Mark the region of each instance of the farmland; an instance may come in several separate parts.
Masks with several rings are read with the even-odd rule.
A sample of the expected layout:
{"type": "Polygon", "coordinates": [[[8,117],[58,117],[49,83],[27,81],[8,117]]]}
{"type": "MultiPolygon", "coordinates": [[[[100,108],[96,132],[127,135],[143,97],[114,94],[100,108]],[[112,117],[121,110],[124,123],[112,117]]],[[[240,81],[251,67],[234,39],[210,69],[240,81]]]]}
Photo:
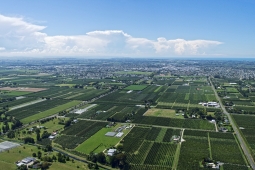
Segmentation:
{"type": "Polygon", "coordinates": [[[178,118],[183,119],[183,116],[179,114],[176,113],[175,110],[167,109],[150,109],[143,115],[146,116],[152,116],[165,117],[174,118],[178,118]]]}
{"type": "MultiPolygon", "coordinates": [[[[127,159],[128,161],[134,169],[139,167],[142,166],[151,165],[151,167],[160,169],[163,168],[171,168],[173,163],[174,158],[176,151],[177,144],[171,143],[164,143],[163,141],[155,142],[154,141],[160,133],[160,128],[156,129],[156,128],[134,127],[130,133],[123,139],[124,141],[123,145],[124,149],[127,153],[127,159]],[[153,136],[155,137],[150,137],[153,136]],[[165,154],[162,153],[164,152],[165,154]]],[[[172,137],[173,133],[166,133],[164,138],[168,138],[170,139],[172,137]]]]}
{"type": "MultiPolygon", "coordinates": [[[[108,148],[115,146],[124,136],[120,138],[116,137],[112,137],[106,136],[104,135],[108,132],[111,132],[118,128],[116,126],[112,128],[103,128],[96,133],[87,140],[81,144],[76,148],[74,149],[80,152],[88,154],[92,152],[97,153],[101,152],[108,148]]],[[[124,130],[124,134],[127,134],[129,130],[124,130]]]]}
{"type": "Polygon", "coordinates": [[[148,86],[146,85],[131,85],[127,87],[126,86],[125,90],[142,90],[146,88],[148,86]]]}
{"type": "Polygon", "coordinates": [[[35,114],[25,118],[21,119],[21,122],[25,123],[29,123],[30,122],[35,121],[42,118],[53,115],[72,107],[75,106],[81,102],[79,101],[70,101],[70,102],[57,106],[51,109],[40,112],[40,114],[35,114]]]}
{"type": "MultiPolygon", "coordinates": [[[[231,113],[255,160],[254,125],[254,117],[248,114],[254,114],[255,100],[255,81],[251,79],[232,79],[213,75],[220,66],[215,62],[186,61],[152,60],[135,62],[130,59],[123,61],[112,59],[103,60],[74,61],[64,60],[46,60],[52,64],[46,68],[41,62],[32,66],[29,73],[29,64],[25,63],[17,67],[9,65],[4,70],[4,66],[0,68],[0,81],[1,85],[0,104],[0,125],[2,140],[16,140],[23,143],[26,138],[32,138],[38,146],[44,147],[48,145],[67,153],[76,155],[85,160],[96,163],[100,166],[112,167],[119,169],[120,162],[125,164],[125,168],[138,170],[201,169],[207,168],[209,162],[222,162],[220,170],[237,169],[248,169],[248,163],[236,134],[233,131],[233,126],[219,106],[218,95],[227,109],[231,113]],[[121,126],[125,127],[119,131],[125,133],[120,137],[111,137],[104,135],[108,132],[118,132],[121,126]],[[215,87],[218,97],[211,86],[215,87]]],[[[60,167],[64,169],[71,169],[71,165],[57,167],[54,161],[52,167],[56,169],[60,167]]],[[[7,167],[10,163],[0,162],[0,167],[3,163],[7,167]]]]}
{"type": "Polygon", "coordinates": [[[252,152],[253,157],[255,160],[255,137],[254,133],[255,127],[254,123],[255,119],[255,116],[247,115],[236,115],[234,114],[232,115],[235,121],[244,137],[246,141],[249,146],[249,147],[252,152]]]}
{"type": "Polygon", "coordinates": [[[67,128],[63,131],[61,136],[57,138],[54,142],[62,146],[63,147],[73,149],[79,145],[81,143],[88,139],[97,132],[101,129],[107,125],[107,123],[105,122],[100,122],[88,121],[80,120],[79,122],[67,128]]]}
{"type": "Polygon", "coordinates": [[[244,158],[240,149],[233,135],[228,133],[224,133],[208,132],[200,131],[184,130],[184,137],[185,142],[182,143],[181,148],[179,161],[178,165],[178,169],[185,169],[185,167],[190,167],[190,169],[197,169],[201,164],[204,158],[209,158],[216,161],[244,166],[246,165],[244,158]]]}

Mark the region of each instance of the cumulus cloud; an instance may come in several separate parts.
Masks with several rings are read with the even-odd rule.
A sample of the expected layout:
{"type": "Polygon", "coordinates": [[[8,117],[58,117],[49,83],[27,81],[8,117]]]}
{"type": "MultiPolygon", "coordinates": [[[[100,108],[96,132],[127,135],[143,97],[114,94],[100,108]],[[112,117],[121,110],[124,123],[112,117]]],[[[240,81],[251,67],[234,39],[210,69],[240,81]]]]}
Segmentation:
{"type": "Polygon", "coordinates": [[[0,56],[78,56],[131,56],[156,56],[197,55],[203,55],[212,47],[222,44],[222,42],[209,40],[193,40],[177,39],[169,40],[163,37],[160,37],[155,40],[151,40],[146,38],[133,37],[121,30],[92,31],[83,35],[67,36],[60,35],[56,36],[50,36],[43,32],[46,27],[27,22],[24,18],[18,17],[9,17],[0,14],[0,56]]]}

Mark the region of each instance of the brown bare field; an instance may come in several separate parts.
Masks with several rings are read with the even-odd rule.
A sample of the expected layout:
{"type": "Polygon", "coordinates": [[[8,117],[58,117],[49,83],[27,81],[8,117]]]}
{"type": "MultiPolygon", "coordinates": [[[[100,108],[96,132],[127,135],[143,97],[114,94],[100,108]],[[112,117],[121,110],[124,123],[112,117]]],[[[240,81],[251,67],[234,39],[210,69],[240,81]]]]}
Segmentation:
{"type": "Polygon", "coordinates": [[[17,91],[32,92],[37,92],[45,90],[48,90],[45,88],[36,88],[22,87],[18,87],[14,88],[10,87],[3,87],[1,88],[0,89],[0,90],[13,91],[17,91]]]}

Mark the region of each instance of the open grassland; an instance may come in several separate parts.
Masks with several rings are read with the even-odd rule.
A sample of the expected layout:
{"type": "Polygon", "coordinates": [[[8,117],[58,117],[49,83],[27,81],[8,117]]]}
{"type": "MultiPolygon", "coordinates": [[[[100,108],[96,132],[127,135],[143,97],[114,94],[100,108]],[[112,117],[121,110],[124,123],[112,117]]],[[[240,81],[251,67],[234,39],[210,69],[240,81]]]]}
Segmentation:
{"type": "Polygon", "coordinates": [[[42,118],[53,115],[57,113],[65,110],[79,104],[81,102],[79,101],[72,101],[67,103],[53,108],[34,115],[27,117],[23,119],[21,119],[21,122],[25,123],[24,124],[35,121],[42,118]]]}
{"type": "Polygon", "coordinates": [[[183,119],[183,116],[179,114],[176,113],[175,110],[169,109],[159,109],[154,108],[147,110],[145,114],[143,115],[146,116],[166,117],[173,118],[178,118],[183,119]]]}

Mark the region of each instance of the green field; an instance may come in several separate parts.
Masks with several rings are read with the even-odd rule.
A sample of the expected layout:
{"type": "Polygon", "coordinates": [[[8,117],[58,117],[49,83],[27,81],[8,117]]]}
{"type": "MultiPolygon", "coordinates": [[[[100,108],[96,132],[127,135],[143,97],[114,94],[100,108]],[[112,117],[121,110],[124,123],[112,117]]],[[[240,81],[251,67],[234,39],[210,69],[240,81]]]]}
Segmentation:
{"type": "Polygon", "coordinates": [[[81,102],[79,101],[72,101],[67,103],[56,107],[42,112],[38,114],[33,115],[25,118],[20,121],[25,124],[31,122],[35,121],[42,118],[52,115],[53,115],[59,112],[67,109],[74,106],[79,104],[81,102]]]}
{"type": "Polygon", "coordinates": [[[152,116],[163,117],[176,118],[181,119],[185,118],[180,114],[178,114],[174,111],[176,110],[170,109],[159,109],[154,108],[147,110],[145,114],[143,115],[146,116],[152,116]]]}
{"type": "Polygon", "coordinates": [[[58,84],[54,86],[65,87],[72,87],[76,85],[74,84],[58,84]]]}
{"type": "Polygon", "coordinates": [[[146,85],[131,85],[127,87],[126,86],[125,90],[142,90],[146,88],[148,86],[146,85]]]}
{"type": "MultiPolygon", "coordinates": [[[[39,150],[36,146],[28,145],[22,145],[22,146],[14,148],[8,151],[1,152],[0,155],[0,169],[7,170],[17,169],[17,167],[15,163],[17,161],[19,161],[27,157],[32,157],[32,153],[36,153],[39,151],[43,152],[42,153],[42,156],[44,156],[44,154],[50,156],[57,155],[57,152],[52,152],[48,155],[48,154],[49,153],[44,153],[41,149],[39,150]]],[[[66,170],[72,170],[78,166],[82,169],[88,170],[88,169],[87,165],[81,162],[76,161],[72,162],[73,161],[68,161],[65,163],[61,163],[57,161],[56,162],[52,162],[52,164],[49,169],[52,170],[57,170],[61,169],[66,170]]]]}
{"type": "Polygon", "coordinates": [[[77,151],[88,154],[91,152],[98,153],[103,151],[106,149],[116,145],[125,135],[130,130],[123,130],[124,134],[121,138],[115,137],[109,137],[104,135],[108,132],[115,131],[113,130],[117,128],[116,126],[113,128],[104,128],[100,130],[99,131],[84,142],[81,144],[76,148],[74,149],[77,151]]]}

